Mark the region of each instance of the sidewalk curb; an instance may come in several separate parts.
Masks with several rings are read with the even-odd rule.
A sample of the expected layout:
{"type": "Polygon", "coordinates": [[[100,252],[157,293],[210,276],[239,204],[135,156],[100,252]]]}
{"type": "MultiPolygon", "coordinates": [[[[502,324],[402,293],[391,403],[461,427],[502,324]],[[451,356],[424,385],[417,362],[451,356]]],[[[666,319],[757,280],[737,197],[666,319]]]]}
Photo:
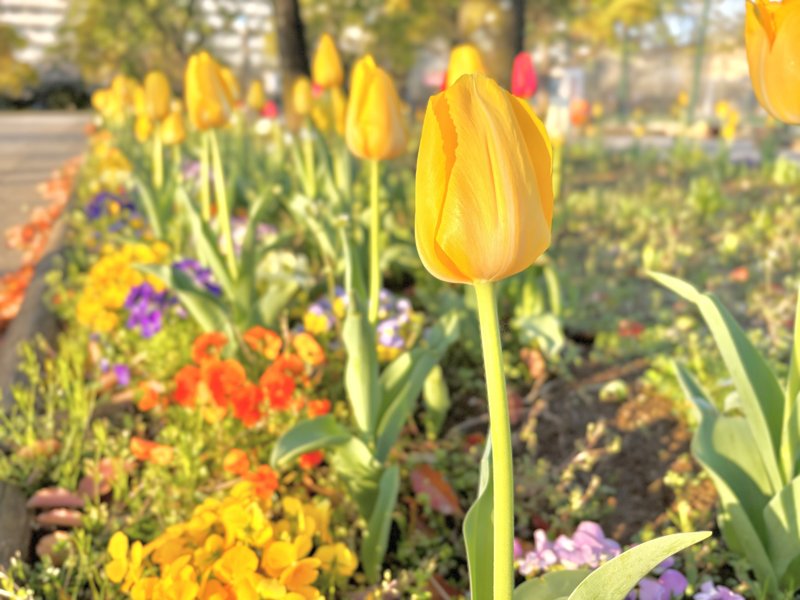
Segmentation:
{"type": "MultiPolygon", "coordinates": [[[[54,341],[59,329],[57,316],[47,308],[44,298],[47,288],[46,275],[58,266],[58,261],[65,249],[67,226],[67,215],[72,206],[71,200],[65,205],[63,213],[56,221],[51,232],[45,253],[34,268],[34,275],[26,291],[22,305],[18,314],[9,325],[0,342],[0,386],[2,393],[0,409],[7,413],[12,405],[11,389],[16,384],[24,381],[22,374],[17,371],[20,362],[19,349],[20,344],[41,334],[49,342],[54,341]]],[[[31,547],[32,535],[32,515],[26,506],[27,496],[16,486],[0,481],[0,566],[9,564],[10,559],[19,552],[25,560],[31,547]]]]}

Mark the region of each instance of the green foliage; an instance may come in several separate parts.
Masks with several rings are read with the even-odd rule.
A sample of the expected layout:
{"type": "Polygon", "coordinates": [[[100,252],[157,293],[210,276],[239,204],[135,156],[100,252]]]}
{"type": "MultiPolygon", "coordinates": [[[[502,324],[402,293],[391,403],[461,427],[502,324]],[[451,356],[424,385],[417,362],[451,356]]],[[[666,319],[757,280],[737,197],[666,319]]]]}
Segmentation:
{"type": "Polygon", "coordinates": [[[0,97],[11,99],[20,99],[24,93],[37,83],[38,75],[32,67],[15,59],[14,55],[15,51],[22,49],[26,46],[25,40],[10,26],[0,23],[0,97]]]}
{"type": "Polygon", "coordinates": [[[662,274],[651,274],[654,279],[697,306],[706,321],[736,388],[737,398],[721,413],[688,370],[681,363],[675,366],[685,394],[700,413],[700,424],[692,441],[692,453],[709,473],[720,495],[721,507],[719,523],[728,544],[732,549],[745,555],[751,563],[763,587],[773,593],[778,591],[793,592],[800,582],[800,532],[797,493],[800,425],[798,419],[796,360],[800,336],[795,335],[789,379],[785,390],[781,388],[773,371],[722,304],[712,294],[703,294],[687,283],[662,274]]]}

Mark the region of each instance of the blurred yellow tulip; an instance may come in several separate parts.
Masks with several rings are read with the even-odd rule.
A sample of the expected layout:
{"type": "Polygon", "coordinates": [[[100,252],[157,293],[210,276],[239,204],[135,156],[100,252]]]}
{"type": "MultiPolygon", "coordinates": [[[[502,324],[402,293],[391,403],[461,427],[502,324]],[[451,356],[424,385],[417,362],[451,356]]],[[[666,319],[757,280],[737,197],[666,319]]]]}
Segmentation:
{"type": "Polygon", "coordinates": [[[134,95],[135,91],[138,86],[138,82],[134,79],[118,73],[113,79],[110,87],[112,94],[115,98],[117,107],[122,111],[126,112],[133,106],[134,100],[134,95]]]}
{"type": "Polygon", "coordinates": [[[552,148],[544,126],[526,102],[512,95],[486,76],[470,75],[460,78],[451,88],[430,98],[424,121],[417,165],[416,188],[416,244],[423,264],[431,274],[444,281],[456,283],[491,282],[511,276],[529,267],[549,246],[553,211],[552,148]]]}
{"type": "Polygon", "coordinates": [[[148,116],[146,95],[143,87],[137,83],[134,84],[132,96],[133,100],[133,111],[136,116],[148,116]]]}
{"type": "Polygon", "coordinates": [[[249,87],[246,99],[247,104],[253,111],[257,112],[261,110],[266,100],[264,89],[260,80],[253,80],[249,87]]]}
{"type": "Polygon", "coordinates": [[[342,64],[339,54],[332,37],[326,33],[321,36],[318,47],[314,56],[312,66],[312,77],[315,84],[325,89],[340,86],[343,82],[344,77],[342,64]]]}
{"type": "Polygon", "coordinates": [[[406,150],[408,135],[403,119],[401,103],[391,77],[376,65],[372,56],[368,55],[358,61],[353,69],[349,101],[347,105],[345,124],[345,134],[346,142],[351,152],[362,159],[382,160],[397,157],[406,150]]]}
{"type": "Polygon", "coordinates": [[[214,59],[206,52],[201,52],[190,57],[185,74],[185,102],[191,123],[197,129],[202,131],[223,126],[228,122],[232,111],[233,97],[221,74],[221,69],[214,59]]]}
{"type": "Polygon", "coordinates": [[[164,144],[170,146],[182,143],[186,137],[186,132],[183,118],[180,112],[172,111],[167,116],[162,122],[161,131],[162,140],[164,144]]]}
{"type": "Polygon", "coordinates": [[[470,44],[463,44],[457,46],[451,50],[447,72],[445,88],[450,88],[462,75],[469,74],[485,74],[486,70],[479,50],[474,46],[470,44]]]}
{"type": "Polygon", "coordinates": [[[312,106],[311,84],[307,76],[297,76],[284,90],[284,96],[285,118],[287,126],[291,131],[297,131],[302,125],[305,118],[311,113],[312,106]]]}
{"type": "Polygon", "coordinates": [[[220,73],[234,102],[239,102],[241,98],[241,88],[238,79],[231,69],[224,67],[220,67],[220,73]]]}
{"type": "Polygon", "coordinates": [[[344,135],[345,127],[347,104],[347,99],[343,91],[339,86],[331,89],[329,94],[325,94],[314,102],[311,113],[311,117],[318,129],[327,133],[333,127],[338,135],[344,135]]]}
{"type": "Polygon", "coordinates": [[[149,118],[154,121],[162,121],[169,113],[170,109],[171,91],[169,82],[165,74],[159,71],[152,71],[145,76],[144,85],[144,93],[147,113],[149,118]]]}
{"type": "Polygon", "coordinates": [[[102,88],[94,91],[91,96],[91,102],[93,109],[104,115],[109,105],[111,92],[108,89],[102,88]]]}
{"type": "Polygon", "coordinates": [[[139,114],[136,118],[134,129],[134,133],[137,140],[141,143],[147,142],[153,130],[153,124],[147,116],[146,114],[139,114]]]}
{"type": "Polygon", "coordinates": [[[765,0],[746,0],[745,37],[751,80],[756,95],[761,105],[774,117],[786,123],[795,124],[800,123],[800,71],[797,67],[798,43],[800,36],[800,3],[796,0],[783,0],[783,2],[772,2],[765,0]]]}
{"type": "Polygon", "coordinates": [[[332,109],[334,120],[334,124],[336,131],[339,135],[344,135],[346,124],[347,98],[341,87],[336,87],[331,90],[331,97],[332,109]]]}

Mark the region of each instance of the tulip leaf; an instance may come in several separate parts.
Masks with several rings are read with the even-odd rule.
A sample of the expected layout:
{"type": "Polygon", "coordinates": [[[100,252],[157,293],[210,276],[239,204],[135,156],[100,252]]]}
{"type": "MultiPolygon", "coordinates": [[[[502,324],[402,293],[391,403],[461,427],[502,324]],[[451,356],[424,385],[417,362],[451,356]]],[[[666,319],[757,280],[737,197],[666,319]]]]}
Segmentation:
{"type": "Polygon", "coordinates": [[[161,212],[159,209],[155,196],[147,183],[137,176],[132,176],[133,183],[137,192],[136,199],[138,199],[144,214],[152,231],[154,236],[158,239],[163,239],[164,230],[161,212]]]}
{"type": "Polygon", "coordinates": [[[468,563],[471,595],[472,600],[492,600],[493,594],[493,536],[493,486],[491,438],[487,432],[487,439],[480,465],[480,473],[478,495],[476,500],[467,513],[462,525],[468,563]]]}
{"type": "Polygon", "coordinates": [[[800,477],[797,477],[788,485],[770,500],[764,510],[764,520],[768,535],[768,551],[772,559],[772,564],[778,579],[785,585],[790,585],[793,590],[800,578],[800,571],[789,569],[800,556],[800,477]]]}
{"type": "Polygon", "coordinates": [[[364,571],[369,581],[375,584],[379,579],[381,569],[388,545],[394,510],[399,492],[400,484],[400,471],[398,465],[393,465],[384,471],[379,481],[377,499],[368,521],[368,525],[361,543],[360,556],[364,571]]]}
{"type": "Polygon", "coordinates": [[[365,313],[354,311],[352,303],[344,322],[342,335],[347,354],[344,377],[345,388],[356,425],[365,434],[374,437],[380,394],[374,329],[365,313]]]}
{"type": "Polygon", "coordinates": [[[390,451],[417,402],[429,373],[438,364],[449,347],[458,337],[459,318],[454,314],[448,314],[434,327],[430,337],[436,340],[430,347],[416,349],[402,354],[386,367],[380,377],[380,385],[382,402],[378,419],[376,457],[381,461],[386,460],[390,451]]]}
{"type": "Polygon", "coordinates": [[[383,472],[383,465],[377,461],[371,451],[363,441],[353,435],[347,442],[337,446],[329,457],[329,461],[337,474],[345,483],[350,494],[359,506],[359,510],[364,519],[368,519],[373,512],[378,491],[378,483],[383,472]]]}
{"type": "Polygon", "coordinates": [[[260,321],[266,325],[273,325],[278,323],[281,313],[291,301],[294,296],[300,288],[300,282],[288,278],[279,282],[273,283],[261,297],[258,301],[257,305],[260,321]]]}
{"type": "Polygon", "coordinates": [[[799,293],[796,307],[791,357],[784,398],[784,421],[781,454],[785,462],[795,465],[799,457],[800,449],[800,405],[797,400],[800,392],[800,295],[799,293]]]}
{"type": "Polygon", "coordinates": [[[270,456],[270,464],[276,468],[285,468],[302,455],[315,450],[329,448],[343,444],[349,441],[352,435],[338,423],[332,415],[326,415],[314,419],[302,421],[286,432],[277,441],[270,456]]]}
{"type": "Polygon", "coordinates": [[[424,382],[422,396],[425,409],[423,420],[427,436],[431,439],[437,438],[445,421],[451,405],[450,392],[441,366],[437,364],[431,370],[424,382]]]}
{"type": "MultiPolygon", "coordinates": [[[[764,469],[770,481],[772,495],[781,489],[784,484],[778,460],[783,426],[784,394],[775,375],[762,356],[752,344],[736,321],[713,294],[704,294],[688,283],[671,276],[651,272],[650,276],[659,283],[698,307],[708,326],[737,389],[748,426],[756,443],[752,448],[760,455],[764,469]]],[[[790,473],[794,464],[786,467],[790,473]]]]}
{"type": "Polygon", "coordinates": [[[554,571],[524,582],[515,589],[513,595],[513,600],[557,600],[568,597],[575,589],[588,575],[590,571],[586,569],[580,570],[554,571]]]}
{"type": "Polygon", "coordinates": [[[192,237],[195,244],[200,261],[211,270],[225,293],[226,298],[235,298],[235,291],[233,282],[227,269],[225,260],[219,249],[219,244],[215,235],[208,224],[204,222],[194,203],[190,200],[185,190],[180,186],[176,194],[181,200],[187,215],[192,233],[192,237]]]}
{"type": "Polygon", "coordinates": [[[664,536],[641,544],[630,549],[599,567],[583,579],[569,596],[569,600],[596,600],[600,598],[607,600],[624,600],[637,583],[668,557],[709,537],[712,532],[696,532],[694,533],[681,533],[664,536]]]}

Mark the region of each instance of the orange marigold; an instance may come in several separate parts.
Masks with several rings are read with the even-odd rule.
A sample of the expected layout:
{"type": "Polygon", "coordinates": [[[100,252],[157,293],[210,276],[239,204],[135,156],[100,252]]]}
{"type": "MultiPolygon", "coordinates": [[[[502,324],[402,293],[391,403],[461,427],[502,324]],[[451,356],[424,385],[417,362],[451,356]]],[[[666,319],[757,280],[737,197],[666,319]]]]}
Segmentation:
{"type": "Polygon", "coordinates": [[[248,456],[243,450],[234,448],[227,452],[223,460],[223,469],[227,472],[236,475],[242,476],[250,470],[250,462],[248,456]]]}
{"type": "Polygon", "coordinates": [[[281,337],[274,331],[265,328],[261,326],[254,326],[244,333],[243,338],[246,344],[254,351],[264,356],[270,360],[275,360],[280,353],[283,343],[281,337]]]}
{"type": "Polygon", "coordinates": [[[324,459],[324,452],[321,450],[317,450],[301,455],[299,459],[298,463],[303,470],[310,470],[321,464],[324,459]]]}
{"type": "Polygon", "coordinates": [[[222,332],[211,332],[202,334],[195,339],[192,349],[192,360],[199,365],[209,360],[218,359],[222,349],[227,345],[227,337],[222,332]]]}

